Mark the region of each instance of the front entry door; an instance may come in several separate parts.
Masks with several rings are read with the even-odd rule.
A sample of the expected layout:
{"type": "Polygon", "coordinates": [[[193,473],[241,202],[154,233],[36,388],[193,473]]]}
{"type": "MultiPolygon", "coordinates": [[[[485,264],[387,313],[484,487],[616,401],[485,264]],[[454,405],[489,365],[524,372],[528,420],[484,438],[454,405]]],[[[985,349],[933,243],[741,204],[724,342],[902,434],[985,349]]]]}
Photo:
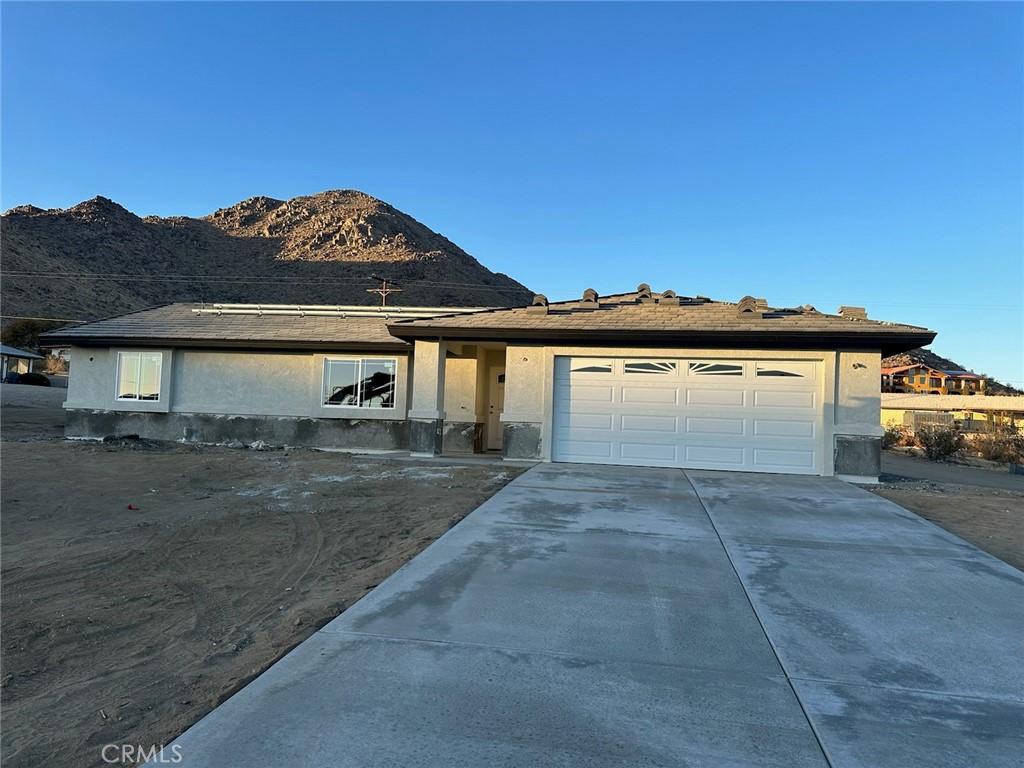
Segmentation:
{"type": "Polygon", "coordinates": [[[502,450],[502,430],[500,420],[500,415],[504,407],[505,366],[489,366],[488,371],[488,395],[489,399],[487,427],[487,450],[502,450]]]}

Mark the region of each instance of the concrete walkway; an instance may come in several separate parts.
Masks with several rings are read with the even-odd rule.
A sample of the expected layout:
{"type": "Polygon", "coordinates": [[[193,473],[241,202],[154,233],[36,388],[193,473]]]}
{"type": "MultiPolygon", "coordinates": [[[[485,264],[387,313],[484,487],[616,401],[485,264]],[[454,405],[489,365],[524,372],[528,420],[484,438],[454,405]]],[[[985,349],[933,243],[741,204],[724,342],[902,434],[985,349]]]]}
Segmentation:
{"type": "Polygon", "coordinates": [[[393,576],[177,740],[185,766],[467,766],[873,766],[1016,766],[1024,753],[1024,672],[1021,665],[1024,575],[883,499],[835,480],[672,470],[539,465],[517,479],[393,576]]]}

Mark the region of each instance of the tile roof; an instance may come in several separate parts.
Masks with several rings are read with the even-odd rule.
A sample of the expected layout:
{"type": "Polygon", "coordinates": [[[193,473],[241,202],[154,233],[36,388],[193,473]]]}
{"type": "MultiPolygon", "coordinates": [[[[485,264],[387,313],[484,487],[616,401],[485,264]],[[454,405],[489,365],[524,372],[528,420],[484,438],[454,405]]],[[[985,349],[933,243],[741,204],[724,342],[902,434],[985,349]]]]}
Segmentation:
{"type": "Polygon", "coordinates": [[[44,344],[106,343],[129,342],[136,344],[151,342],[188,346],[256,346],[261,347],[386,346],[400,349],[409,345],[389,334],[387,327],[388,316],[339,316],[263,314],[250,313],[222,314],[195,311],[202,305],[187,303],[176,303],[76,326],[61,328],[44,335],[41,340],[44,344]]]}
{"type": "Polygon", "coordinates": [[[871,320],[856,315],[844,316],[821,313],[808,306],[792,309],[770,308],[760,299],[749,299],[744,305],[754,311],[740,313],[741,303],[714,301],[701,297],[695,298],[679,297],[678,304],[663,301],[660,294],[654,293],[651,299],[638,299],[636,293],[600,297],[597,307],[585,307],[581,300],[548,304],[546,313],[542,306],[491,310],[463,316],[441,316],[392,322],[389,327],[395,335],[406,338],[425,335],[430,329],[443,330],[445,335],[468,335],[473,332],[500,331],[510,335],[520,332],[529,334],[590,332],[594,333],[703,334],[821,334],[858,335],[867,337],[905,334],[925,339],[922,343],[929,343],[934,332],[922,327],[871,320]]]}
{"type": "Polygon", "coordinates": [[[42,356],[34,353],[4,344],[0,344],[0,355],[16,358],[25,359],[42,359],[42,356]]]}
{"type": "Polygon", "coordinates": [[[903,372],[913,369],[922,369],[943,374],[949,377],[975,379],[983,379],[984,377],[969,371],[958,369],[946,369],[938,368],[922,363],[911,364],[893,367],[882,367],[881,372],[887,375],[903,372]]]}
{"type": "Polygon", "coordinates": [[[547,304],[539,297],[540,305],[507,309],[404,308],[417,314],[416,320],[380,314],[363,315],[374,308],[360,308],[357,316],[329,308],[279,309],[226,309],[222,312],[195,304],[172,304],[81,325],[58,329],[41,337],[42,344],[165,344],[177,346],[225,346],[259,348],[348,348],[367,347],[405,349],[417,337],[534,339],[629,342],[697,342],[713,338],[735,344],[746,342],[787,346],[843,343],[850,347],[858,343],[880,347],[886,354],[929,344],[936,334],[926,328],[866,319],[857,312],[845,316],[820,313],[810,307],[771,309],[764,300],[747,298],[738,304],[701,298],[676,297],[671,292],[650,294],[646,291],[599,297],[596,303],[577,300],[547,304]]]}

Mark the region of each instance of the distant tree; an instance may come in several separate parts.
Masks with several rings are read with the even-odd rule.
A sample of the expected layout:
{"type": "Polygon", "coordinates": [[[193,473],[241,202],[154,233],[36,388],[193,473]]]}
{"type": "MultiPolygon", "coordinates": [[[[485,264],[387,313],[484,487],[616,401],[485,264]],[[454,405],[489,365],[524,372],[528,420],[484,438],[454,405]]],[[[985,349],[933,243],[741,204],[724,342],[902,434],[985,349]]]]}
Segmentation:
{"type": "Polygon", "coordinates": [[[0,340],[5,344],[22,349],[33,350],[38,348],[38,341],[40,334],[66,324],[61,322],[26,319],[18,319],[4,325],[0,334],[0,340]]]}

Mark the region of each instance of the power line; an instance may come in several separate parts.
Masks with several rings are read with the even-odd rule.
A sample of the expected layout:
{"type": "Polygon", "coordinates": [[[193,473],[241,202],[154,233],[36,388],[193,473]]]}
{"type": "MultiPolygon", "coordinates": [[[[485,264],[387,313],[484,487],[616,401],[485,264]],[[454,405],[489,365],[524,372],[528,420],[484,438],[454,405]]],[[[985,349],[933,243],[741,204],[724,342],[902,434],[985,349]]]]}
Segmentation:
{"type": "Polygon", "coordinates": [[[26,316],[4,315],[0,315],[0,319],[20,319],[46,321],[63,322],[73,322],[78,323],[91,322],[89,321],[80,319],[58,318],[44,317],[26,316]]]}
{"type": "MultiPolygon", "coordinates": [[[[8,271],[0,273],[3,278],[15,278],[26,277],[33,278],[91,280],[101,282],[141,282],[174,284],[183,283],[202,283],[216,285],[278,284],[283,285],[321,285],[335,283],[347,283],[355,285],[374,285],[368,278],[318,278],[281,276],[225,275],[147,275],[136,273],[91,273],[8,271]]],[[[435,287],[454,290],[488,290],[501,293],[523,293],[529,290],[512,286],[498,286],[479,283],[461,283],[420,279],[402,280],[405,285],[410,284],[427,287],[435,287]]]]}

